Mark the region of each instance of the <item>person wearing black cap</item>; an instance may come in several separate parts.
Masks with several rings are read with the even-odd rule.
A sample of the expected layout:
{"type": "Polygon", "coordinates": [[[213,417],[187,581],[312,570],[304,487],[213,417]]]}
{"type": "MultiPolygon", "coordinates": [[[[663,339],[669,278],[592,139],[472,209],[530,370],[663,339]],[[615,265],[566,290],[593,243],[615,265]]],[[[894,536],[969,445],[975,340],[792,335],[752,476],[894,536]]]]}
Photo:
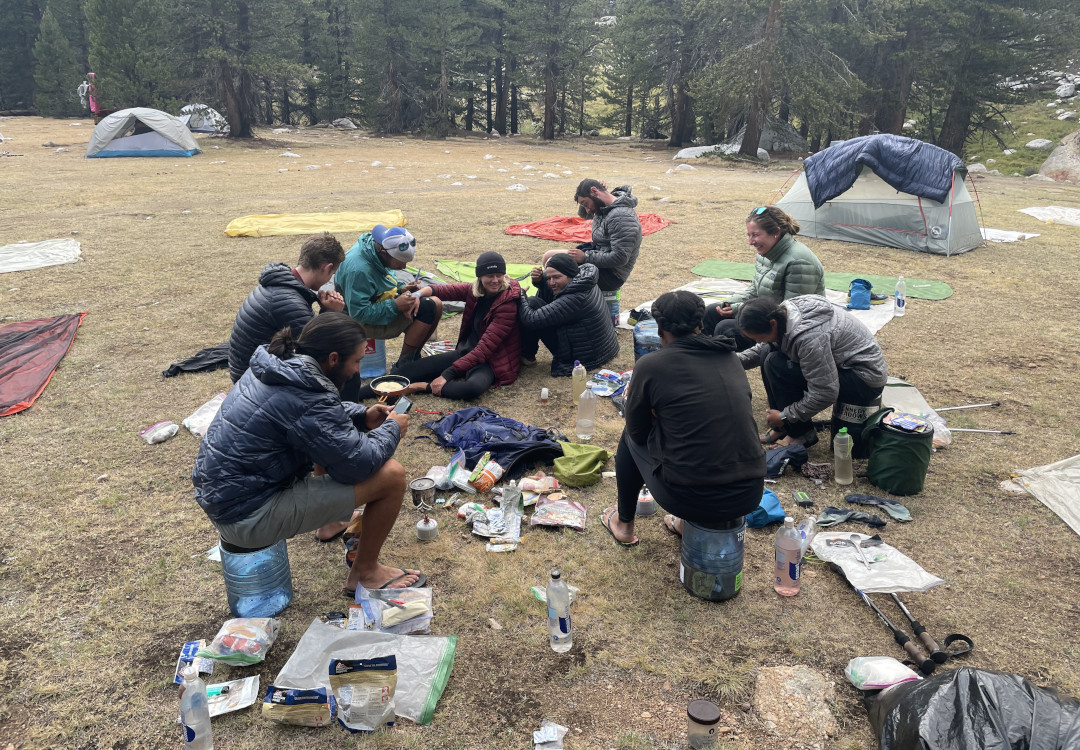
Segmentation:
{"type": "Polygon", "coordinates": [[[506,262],[498,252],[489,251],[480,255],[476,263],[476,282],[428,286],[418,289],[421,299],[434,296],[443,301],[463,301],[465,305],[457,346],[454,351],[423,358],[394,368],[393,373],[409,378],[413,383],[430,381],[428,388],[433,394],[447,398],[463,400],[475,399],[494,385],[507,385],[517,380],[520,364],[520,333],[518,325],[518,299],[522,296],[519,283],[506,275],[506,262]]]}
{"type": "Polygon", "coordinates": [[[549,258],[544,269],[534,268],[530,274],[538,295],[519,300],[519,319],[523,331],[521,347],[522,359],[525,364],[533,365],[541,340],[552,354],[551,376],[570,376],[576,359],[588,369],[601,367],[618,354],[619,346],[612,319],[598,285],[598,268],[588,263],[579,265],[569,254],[559,253],[549,258]]]}

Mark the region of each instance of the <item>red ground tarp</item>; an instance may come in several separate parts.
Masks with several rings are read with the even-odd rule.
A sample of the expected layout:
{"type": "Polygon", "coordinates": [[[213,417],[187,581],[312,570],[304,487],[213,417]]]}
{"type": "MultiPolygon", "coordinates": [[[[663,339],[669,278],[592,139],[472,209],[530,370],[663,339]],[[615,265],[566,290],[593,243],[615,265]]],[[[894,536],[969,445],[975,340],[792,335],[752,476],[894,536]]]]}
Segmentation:
{"type": "MultiPolygon", "coordinates": [[[[591,241],[592,220],[576,217],[552,217],[525,224],[512,225],[503,230],[506,235],[520,235],[567,242],[583,243],[591,241]]],[[[654,233],[674,222],[665,219],[655,214],[639,214],[643,235],[654,233]]]]}
{"type": "Polygon", "coordinates": [[[72,345],[76,332],[86,313],[76,313],[15,323],[0,327],[0,417],[17,413],[28,408],[41,394],[52,377],[53,373],[72,345]]]}

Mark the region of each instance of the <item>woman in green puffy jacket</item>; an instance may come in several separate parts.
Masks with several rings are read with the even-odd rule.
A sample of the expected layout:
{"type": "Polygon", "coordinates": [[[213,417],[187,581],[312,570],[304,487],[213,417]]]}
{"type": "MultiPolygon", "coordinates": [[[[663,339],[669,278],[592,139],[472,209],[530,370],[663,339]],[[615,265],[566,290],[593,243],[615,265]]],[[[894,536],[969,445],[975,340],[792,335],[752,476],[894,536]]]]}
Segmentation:
{"type": "Polygon", "coordinates": [[[795,239],[801,227],[792,217],[774,206],[762,206],[754,209],[746,219],[747,240],[757,253],[754,277],[748,288],[721,305],[710,307],[706,313],[703,330],[734,338],[739,352],[754,345],[753,341],[742,335],[734,321],[741,305],[755,298],[773,296],[778,303],[803,294],[824,295],[824,271],[821,263],[809,248],[795,239]]]}

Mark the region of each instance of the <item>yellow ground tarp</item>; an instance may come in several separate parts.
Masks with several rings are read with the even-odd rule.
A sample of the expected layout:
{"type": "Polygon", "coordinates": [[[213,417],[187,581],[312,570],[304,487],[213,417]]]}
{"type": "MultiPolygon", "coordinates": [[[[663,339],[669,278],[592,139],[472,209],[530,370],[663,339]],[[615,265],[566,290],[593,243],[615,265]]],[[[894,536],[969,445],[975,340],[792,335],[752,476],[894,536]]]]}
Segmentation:
{"type": "Polygon", "coordinates": [[[331,232],[368,232],[377,224],[388,226],[405,226],[406,222],[403,212],[397,209],[380,212],[353,212],[251,215],[238,218],[229,223],[225,230],[226,235],[233,237],[242,236],[260,237],[319,233],[324,231],[331,232]]]}

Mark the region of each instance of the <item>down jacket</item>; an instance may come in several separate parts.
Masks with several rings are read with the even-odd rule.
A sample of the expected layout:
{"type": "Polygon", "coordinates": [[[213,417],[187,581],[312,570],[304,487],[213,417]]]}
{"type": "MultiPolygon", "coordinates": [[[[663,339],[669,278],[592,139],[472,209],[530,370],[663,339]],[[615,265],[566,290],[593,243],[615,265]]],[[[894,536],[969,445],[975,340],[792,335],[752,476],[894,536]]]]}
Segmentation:
{"type": "Polygon", "coordinates": [[[592,236],[593,248],[585,252],[584,262],[592,264],[599,269],[598,285],[601,291],[614,291],[620,289],[627,280],[637,261],[642,241],[642,228],[635,210],[638,200],[631,194],[632,186],[620,186],[611,190],[615,200],[611,205],[599,209],[593,217],[592,236]]]}
{"type": "Polygon", "coordinates": [[[229,370],[232,381],[236,383],[248,368],[251,357],[257,347],[268,343],[276,332],[288,325],[296,336],[306,323],[314,317],[312,305],[318,298],[317,292],[307,288],[293,273],[290,267],[283,263],[271,263],[264,268],[259,277],[259,285],[250,293],[237,314],[229,341],[229,370]]]}
{"type": "Polygon", "coordinates": [[[553,331],[557,338],[556,350],[552,352],[551,376],[571,376],[574,361],[578,360],[588,369],[601,367],[618,354],[619,344],[610,313],[597,286],[598,271],[595,266],[586,263],[581,265],[578,273],[558,295],[554,294],[543,276],[537,286],[537,296],[519,299],[519,315],[522,329],[538,331],[553,331]]]}
{"type": "Polygon", "coordinates": [[[367,433],[361,433],[353,422],[363,424],[364,407],[351,402],[342,402],[333,383],[324,376],[316,361],[303,355],[281,360],[260,346],[251,359],[251,366],[227,396],[203,438],[192,475],[196,499],[211,521],[223,525],[244,519],[266,503],[275,493],[311,472],[314,463],[324,466],[332,479],[343,484],[356,484],[370,477],[391,458],[401,438],[399,426],[391,419],[367,433]]]}
{"type": "Polygon", "coordinates": [[[887,367],[880,346],[865,325],[850,314],[820,296],[806,294],[781,303],[787,314],[786,330],[777,344],[759,344],[738,354],[745,370],[760,366],[769,353],[778,349],[800,367],[807,384],[806,391],[802,398],[784,409],[784,418],[790,421],[807,422],[824,409],[834,405],[839,395],[838,369],[850,370],[870,387],[883,387],[887,381],[887,367]]]}
{"type": "MultiPolygon", "coordinates": [[[[521,344],[518,320],[518,301],[522,296],[519,282],[508,277],[509,287],[496,297],[483,320],[484,331],[475,347],[467,354],[454,362],[452,368],[457,376],[462,377],[472,368],[485,362],[489,363],[494,372],[496,385],[509,385],[517,379],[520,367],[520,356],[521,344]]],[[[461,301],[465,303],[457,346],[462,347],[466,342],[472,329],[478,298],[472,294],[472,282],[432,286],[432,294],[444,301],[461,301]]]]}
{"type": "Polygon", "coordinates": [[[756,258],[754,279],[746,290],[730,299],[731,306],[737,312],[743,303],[755,298],[769,295],[775,297],[778,302],[802,295],[824,295],[824,275],[823,266],[810,249],[789,234],[784,234],[769,252],[756,258]]]}

